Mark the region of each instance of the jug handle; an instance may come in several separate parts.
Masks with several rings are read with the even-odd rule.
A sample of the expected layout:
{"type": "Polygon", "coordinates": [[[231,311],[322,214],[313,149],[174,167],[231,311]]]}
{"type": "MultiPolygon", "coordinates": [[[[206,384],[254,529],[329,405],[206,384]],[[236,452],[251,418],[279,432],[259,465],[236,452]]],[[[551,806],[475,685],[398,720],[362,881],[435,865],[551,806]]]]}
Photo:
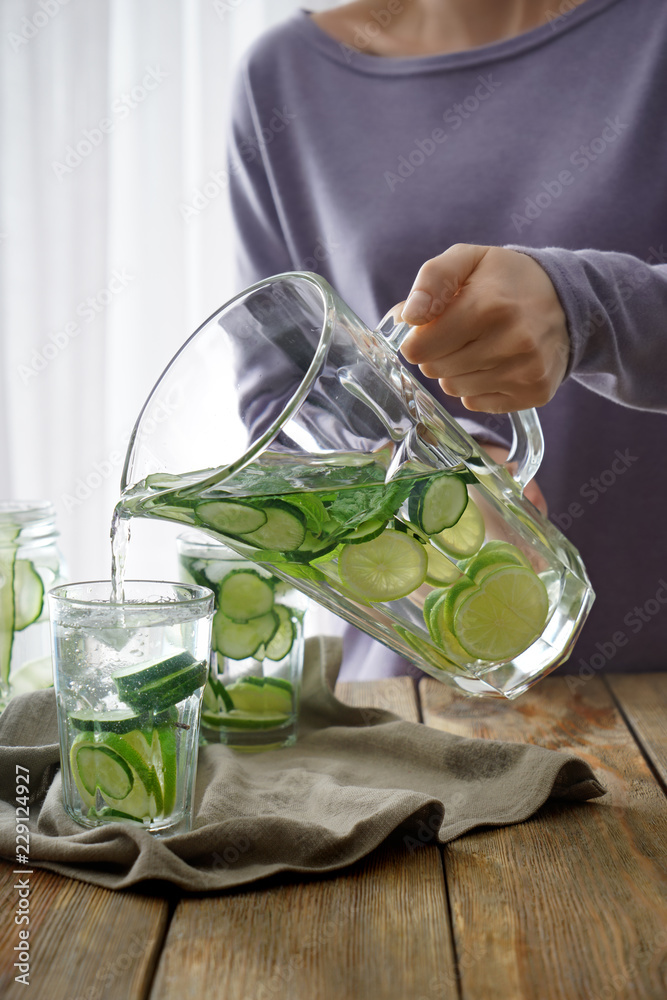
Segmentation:
{"type": "MultiPolygon", "coordinates": [[[[516,482],[522,491],[539,470],[544,452],[544,439],[539,419],[535,408],[508,413],[512,429],[512,444],[504,466],[516,482]]],[[[379,324],[375,332],[381,335],[390,347],[397,352],[411,328],[410,324],[403,322],[396,323],[390,312],[379,324]]]]}

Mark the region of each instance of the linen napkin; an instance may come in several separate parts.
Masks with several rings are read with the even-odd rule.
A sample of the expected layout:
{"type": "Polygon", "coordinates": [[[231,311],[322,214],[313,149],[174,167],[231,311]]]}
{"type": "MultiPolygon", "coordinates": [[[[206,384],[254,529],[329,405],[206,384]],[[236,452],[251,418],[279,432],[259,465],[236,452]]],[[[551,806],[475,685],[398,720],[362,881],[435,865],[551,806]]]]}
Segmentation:
{"type": "Polygon", "coordinates": [[[397,829],[407,844],[446,842],[477,826],[512,824],[526,819],[549,798],[584,800],[605,794],[589,766],[575,755],[524,744],[465,738],[402,720],[386,710],[352,708],[336,700],[332,692],[341,661],[340,640],[318,636],[306,643],[299,738],[293,747],[245,755],[218,744],[200,747],[192,831],[159,840],[132,824],[112,823],[96,829],[84,829],[69,818],[62,807],[55,697],[52,689],[15,697],[0,718],[0,856],[15,861],[15,765],[30,770],[30,865],[117,890],[151,879],[165,880],[190,891],[217,890],[243,885],[280,872],[318,873],[336,870],[363,857],[397,829]]]}

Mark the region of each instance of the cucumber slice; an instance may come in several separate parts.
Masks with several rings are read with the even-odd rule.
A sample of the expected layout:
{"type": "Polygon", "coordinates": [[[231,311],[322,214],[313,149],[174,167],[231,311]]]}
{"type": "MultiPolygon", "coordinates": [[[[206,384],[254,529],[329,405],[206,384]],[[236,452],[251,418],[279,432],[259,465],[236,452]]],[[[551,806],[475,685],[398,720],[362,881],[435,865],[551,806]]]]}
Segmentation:
{"type": "Polygon", "coordinates": [[[210,711],[230,710],[234,707],[233,702],[228,693],[223,683],[209,672],[209,678],[206,686],[204,690],[202,705],[203,709],[210,711]]]}
{"type": "Polygon", "coordinates": [[[268,687],[276,687],[288,692],[291,697],[293,690],[293,686],[291,682],[283,678],[273,677],[266,677],[264,680],[264,685],[268,687]]]}
{"type": "Polygon", "coordinates": [[[278,629],[273,637],[266,645],[264,652],[264,656],[273,661],[278,661],[283,659],[291,650],[295,637],[295,629],[290,608],[283,605],[275,604],[273,609],[278,617],[279,621],[278,629]]]}
{"type": "Polygon", "coordinates": [[[27,560],[16,560],[14,567],[14,631],[21,631],[40,618],[43,609],[44,587],[42,579],[31,562],[27,560]]]}
{"type": "Polygon", "coordinates": [[[266,516],[266,523],[257,529],[243,534],[243,541],[248,542],[261,548],[271,549],[283,552],[291,552],[297,549],[303,544],[306,534],[306,517],[297,507],[280,501],[275,500],[265,505],[262,509],[266,516]]]}
{"type": "Polygon", "coordinates": [[[205,685],[208,671],[208,667],[205,661],[196,661],[190,665],[165,677],[161,677],[142,687],[125,691],[120,695],[130,706],[138,711],[149,711],[160,712],[177,704],[194,694],[197,690],[205,685]]]}
{"type": "Polygon", "coordinates": [[[14,631],[14,568],[16,552],[15,548],[9,546],[5,548],[0,547],[0,682],[7,686],[9,680],[14,631]]]}
{"type": "Polygon", "coordinates": [[[177,650],[172,655],[160,659],[131,665],[112,674],[112,678],[120,694],[124,698],[126,693],[142,688],[154,681],[172,674],[197,662],[187,650],[177,650]]]}
{"type": "Polygon", "coordinates": [[[238,660],[252,656],[262,644],[268,643],[273,637],[278,629],[280,622],[277,614],[271,609],[267,614],[244,623],[233,622],[220,611],[216,612],[213,620],[212,643],[214,649],[223,656],[238,660]]]}
{"type": "Polygon", "coordinates": [[[387,524],[387,519],[371,518],[358,526],[356,530],[339,538],[338,541],[348,544],[359,544],[373,539],[379,536],[384,530],[387,524]]]}
{"type": "Polygon", "coordinates": [[[235,622],[244,623],[267,614],[272,609],[274,602],[274,592],[272,586],[256,570],[242,569],[233,571],[227,574],[220,585],[218,600],[219,609],[226,617],[235,622]]]}
{"type": "Polygon", "coordinates": [[[239,501],[208,501],[197,504],[195,510],[198,517],[203,524],[226,535],[239,535],[254,531],[266,524],[267,520],[267,514],[262,510],[239,501]]]}
{"type": "Polygon", "coordinates": [[[318,538],[309,532],[306,533],[303,543],[295,550],[288,553],[289,560],[300,562],[309,562],[327,555],[332,552],[337,547],[338,541],[331,539],[326,539],[318,538]]]}
{"type": "Polygon", "coordinates": [[[449,473],[441,473],[419,482],[415,485],[408,499],[408,513],[411,520],[428,535],[437,533],[456,524],[467,506],[468,496],[466,485],[457,475],[449,473]]]}
{"type": "Polygon", "coordinates": [[[183,484],[183,477],[177,474],[159,473],[155,473],[147,476],[145,480],[145,484],[149,489],[158,491],[173,490],[183,484]]]}
{"type": "Polygon", "coordinates": [[[127,797],[135,783],[132,770],[125,760],[109,747],[87,742],[77,745],[73,745],[70,757],[72,766],[72,773],[79,790],[83,789],[87,795],[81,798],[95,798],[97,788],[104,795],[119,801],[127,797]]]}
{"type": "Polygon", "coordinates": [[[264,678],[259,676],[250,675],[242,679],[244,683],[255,687],[262,688],[265,682],[264,678]]]}
{"type": "Polygon", "coordinates": [[[163,724],[168,718],[167,712],[154,717],[151,713],[137,713],[132,710],[124,709],[116,709],[103,712],[97,712],[90,709],[83,709],[69,713],[68,718],[74,728],[81,732],[111,732],[121,734],[143,729],[149,726],[163,724]]]}
{"type": "Polygon", "coordinates": [[[212,715],[208,713],[202,713],[202,724],[213,729],[225,728],[238,730],[269,729],[284,725],[290,717],[284,714],[265,714],[235,709],[228,713],[220,715],[212,715]]]}

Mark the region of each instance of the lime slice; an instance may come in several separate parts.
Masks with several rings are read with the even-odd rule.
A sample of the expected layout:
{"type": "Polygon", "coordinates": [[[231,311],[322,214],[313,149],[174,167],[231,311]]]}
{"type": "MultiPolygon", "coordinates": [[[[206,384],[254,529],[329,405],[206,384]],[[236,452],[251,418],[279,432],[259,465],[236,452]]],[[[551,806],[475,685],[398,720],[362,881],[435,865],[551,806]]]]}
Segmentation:
{"type": "Polygon", "coordinates": [[[476,658],[488,660],[504,660],[513,658],[531,645],[543,630],[548,614],[548,599],[545,585],[534,572],[524,567],[506,565],[488,573],[472,591],[464,596],[453,612],[453,632],[463,648],[476,658]]]}
{"type": "Polygon", "coordinates": [[[519,565],[531,569],[531,565],[520,549],[511,543],[494,540],[486,543],[479,551],[465,566],[465,572],[475,580],[479,571],[490,566],[498,567],[503,564],[519,565]]]}
{"type": "MultiPolygon", "coordinates": [[[[155,765],[156,761],[155,752],[158,748],[157,741],[153,739],[155,731],[148,731],[148,735],[151,739],[151,743],[145,734],[139,730],[135,730],[121,736],[120,739],[139,754],[147,771],[140,772],[147,790],[152,793],[155,799],[155,813],[161,813],[163,808],[163,801],[162,788],[155,765]]],[[[122,749],[117,744],[116,748],[118,752],[125,756],[122,749]]],[[[172,734],[174,727],[170,727],[172,734]]]]}
{"type": "Polygon", "coordinates": [[[287,690],[282,685],[273,683],[267,679],[262,681],[261,685],[250,683],[250,678],[230,685],[227,690],[234,703],[234,709],[255,715],[266,715],[289,714],[292,710],[292,689],[287,690]]]}
{"type": "Polygon", "coordinates": [[[453,583],[461,578],[462,574],[456,565],[444,554],[429,544],[425,546],[427,557],[427,567],[426,582],[434,586],[439,587],[453,583]]]}
{"type": "Polygon", "coordinates": [[[177,755],[176,732],[174,726],[163,726],[153,731],[152,747],[154,760],[159,756],[156,769],[163,790],[163,812],[166,817],[173,811],[176,799],[177,771],[177,755]]]}
{"type": "Polygon", "coordinates": [[[455,584],[448,593],[446,590],[430,609],[426,622],[431,636],[435,644],[442,649],[450,660],[459,664],[466,664],[470,662],[470,655],[461,645],[452,631],[449,622],[452,607],[456,608],[470,591],[475,588],[473,582],[466,579],[460,583],[455,584]]]}
{"type": "Polygon", "coordinates": [[[406,596],[419,587],[425,580],[427,568],[427,558],[424,545],[404,533],[388,529],[375,539],[361,544],[344,546],[338,561],[339,574],[344,584],[367,600],[377,602],[393,601],[406,596]]]}
{"type": "Polygon", "coordinates": [[[469,499],[465,510],[455,525],[431,536],[432,543],[449,555],[456,559],[472,556],[478,551],[484,540],[485,526],[481,512],[472,499],[469,499]]]}

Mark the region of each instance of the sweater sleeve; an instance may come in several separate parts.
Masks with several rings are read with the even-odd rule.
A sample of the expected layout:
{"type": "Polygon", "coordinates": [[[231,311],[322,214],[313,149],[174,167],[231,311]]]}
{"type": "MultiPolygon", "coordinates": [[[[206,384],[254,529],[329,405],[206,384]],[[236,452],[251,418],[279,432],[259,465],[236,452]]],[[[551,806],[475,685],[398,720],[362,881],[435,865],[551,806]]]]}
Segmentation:
{"type": "Polygon", "coordinates": [[[551,279],[566,314],[571,344],[568,376],[596,393],[632,408],[667,413],[667,267],[663,248],[652,250],[652,257],[645,261],[628,254],[587,249],[574,251],[557,248],[536,249],[519,246],[508,246],[531,257],[542,266],[551,279]]]}
{"type": "Polygon", "coordinates": [[[246,66],[242,66],[236,76],[232,107],[233,111],[228,136],[228,150],[229,194],[234,232],[237,283],[240,289],[272,275],[293,269],[292,263],[283,227],[280,221],[272,191],[270,175],[265,154],[266,148],[251,95],[246,66]]]}

